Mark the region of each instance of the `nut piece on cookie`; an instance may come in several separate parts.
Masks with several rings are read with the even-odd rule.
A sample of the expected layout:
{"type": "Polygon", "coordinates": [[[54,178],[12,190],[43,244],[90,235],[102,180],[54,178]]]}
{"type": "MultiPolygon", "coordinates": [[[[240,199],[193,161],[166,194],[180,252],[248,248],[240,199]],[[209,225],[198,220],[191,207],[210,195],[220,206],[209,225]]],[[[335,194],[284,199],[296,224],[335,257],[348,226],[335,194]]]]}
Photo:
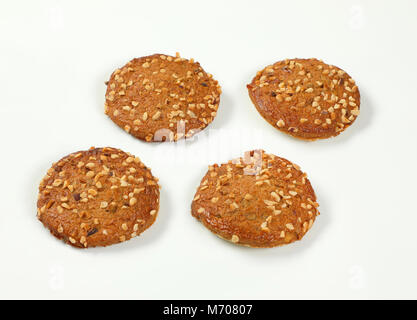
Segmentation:
{"type": "Polygon", "coordinates": [[[219,106],[221,90],[217,81],[213,79],[212,75],[204,71],[198,62],[181,58],[178,53],[175,57],[161,54],[152,55],[133,59],[121,68],[113,72],[107,85],[105,112],[118,126],[135,137],[148,142],[161,141],[176,141],[183,138],[189,138],[205,128],[214,120],[219,106]]]}
{"type": "Polygon", "coordinates": [[[115,148],[93,148],[71,154],[54,163],[40,183],[37,206],[38,218],[51,232],[54,236],[75,247],[83,248],[110,245],[128,240],[140,234],[154,223],[159,209],[159,192],[158,179],[153,176],[150,170],[136,157],[115,148]]]}
{"type": "Polygon", "coordinates": [[[360,94],[354,80],[344,71],[339,68],[325,63],[316,59],[288,59],[269,66],[258,72],[251,83],[247,86],[250,98],[262,117],[277,129],[299,139],[308,140],[326,139],[338,135],[355,121],[360,111],[360,94]]]}
{"type": "Polygon", "coordinates": [[[198,188],[191,206],[192,215],[210,230],[217,235],[236,244],[252,247],[272,247],[284,245],[302,239],[311,227],[319,213],[315,194],[310,182],[298,166],[287,160],[274,155],[267,154],[261,150],[246,152],[245,157],[236,159],[220,165],[211,165],[198,188]]]}

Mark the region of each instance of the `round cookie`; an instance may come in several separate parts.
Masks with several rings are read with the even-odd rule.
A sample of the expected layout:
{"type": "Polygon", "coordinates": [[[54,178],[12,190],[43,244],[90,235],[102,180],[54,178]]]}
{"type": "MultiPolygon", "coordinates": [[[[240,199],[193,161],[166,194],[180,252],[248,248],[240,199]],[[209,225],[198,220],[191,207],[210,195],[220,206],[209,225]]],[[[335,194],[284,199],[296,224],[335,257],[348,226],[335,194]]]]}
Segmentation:
{"type": "Polygon", "coordinates": [[[252,101],[260,114],[271,124],[278,129],[294,137],[306,140],[324,139],[338,135],[353,123],[359,114],[360,106],[360,94],[354,80],[345,72],[337,67],[326,64],[316,59],[292,59],[275,63],[258,72],[251,82],[247,87],[252,101]]]}
{"type": "Polygon", "coordinates": [[[159,209],[159,188],[157,180],[146,166],[136,157],[117,149],[111,148],[92,148],[87,151],[82,151],[71,154],[54,163],[40,183],[37,206],[38,218],[51,232],[55,236],[73,246],[82,248],[87,247],[106,246],[128,240],[140,234],[154,223],[159,209]]]}
{"type": "Polygon", "coordinates": [[[189,138],[212,122],[216,115],[219,106],[221,90],[217,81],[213,79],[211,74],[206,73],[199,64],[192,59],[188,60],[180,57],[178,53],[176,57],[159,54],[133,59],[123,67],[114,72],[107,84],[105,112],[117,125],[135,137],[149,142],[154,141],[176,141],[182,138],[189,138]]]}
{"type": "Polygon", "coordinates": [[[210,230],[222,238],[237,244],[253,247],[272,247],[288,244],[302,238],[312,226],[319,212],[315,194],[306,174],[301,171],[298,166],[283,158],[268,154],[261,150],[257,150],[246,153],[244,158],[235,159],[225,164],[210,166],[199,187],[192,203],[192,215],[199,220],[210,230]]]}

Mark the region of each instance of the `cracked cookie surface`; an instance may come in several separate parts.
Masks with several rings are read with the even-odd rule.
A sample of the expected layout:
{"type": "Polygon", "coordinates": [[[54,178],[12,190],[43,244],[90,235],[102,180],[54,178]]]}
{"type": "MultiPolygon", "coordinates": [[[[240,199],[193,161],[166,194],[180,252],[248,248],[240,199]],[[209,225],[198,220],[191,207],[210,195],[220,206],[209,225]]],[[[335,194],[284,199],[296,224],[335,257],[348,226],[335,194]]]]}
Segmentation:
{"type": "Polygon", "coordinates": [[[319,212],[314,191],[308,179],[298,166],[287,160],[274,155],[268,154],[261,150],[247,152],[243,158],[235,159],[224,164],[210,166],[208,171],[202,180],[198,188],[191,206],[192,215],[200,221],[210,230],[222,238],[237,244],[253,247],[272,247],[288,244],[302,238],[312,226],[319,212]]]}
{"type": "Polygon", "coordinates": [[[105,148],[93,148],[71,154],[54,163],[40,183],[37,207],[37,214],[40,221],[50,230],[53,235],[71,245],[80,248],[110,245],[128,240],[140,234],[154,223],[159,209],[159,188],[158,181],[147,167],[136,157],[117,149],[107,147],[105,148]]]}

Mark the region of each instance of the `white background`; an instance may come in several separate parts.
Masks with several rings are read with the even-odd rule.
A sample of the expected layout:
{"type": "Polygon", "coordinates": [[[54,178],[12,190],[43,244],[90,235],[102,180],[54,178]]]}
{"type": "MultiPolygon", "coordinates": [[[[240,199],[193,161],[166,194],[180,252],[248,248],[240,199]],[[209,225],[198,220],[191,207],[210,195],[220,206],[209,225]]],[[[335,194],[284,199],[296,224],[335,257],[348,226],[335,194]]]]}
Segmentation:
{"type": "Polygon", "coordinates": [[[1,1],[0,8],[0,130],[1,137],[0,298],[115,298],[160,299],[235,298],[255,299],[306,298],[417,298],[417,242],[416,159],[417,87],[416,64],[417,1],[167,1],[1,1]],[[36,218],[37,186],[51,163],[68,154],[91,146],[114,146],[137,155],[150,167],[162,184],[161,209],[156,223],[138,238],[109,248],[77,250],[53,238],[36,218]],[[321,215],[303,240],[289,246],[270,249],[252,249],[235,246],[215,237],[190,215],[190,203],[208,164],[223,162],[253,148],[261,148],[299,164],[308,174],[317,194],[321,215]],[[132,58],[155,53],[175,54],[177,50],[186,58],[194,58],[219,81],[223,89],[219,113],[213,124],[191,142],[176,144],[149,144],[136,140],[112,123],[103,113],[105,85],[112,71],[132,58]],[[262,119],[249,100],[246,86],[258,70],[271,63],[293,57],[316,57],[342,68],[356,80],[362,95],[361,114],[355,123],[337,138],[314,142],[302,142],[280,133],[262,119]]]}

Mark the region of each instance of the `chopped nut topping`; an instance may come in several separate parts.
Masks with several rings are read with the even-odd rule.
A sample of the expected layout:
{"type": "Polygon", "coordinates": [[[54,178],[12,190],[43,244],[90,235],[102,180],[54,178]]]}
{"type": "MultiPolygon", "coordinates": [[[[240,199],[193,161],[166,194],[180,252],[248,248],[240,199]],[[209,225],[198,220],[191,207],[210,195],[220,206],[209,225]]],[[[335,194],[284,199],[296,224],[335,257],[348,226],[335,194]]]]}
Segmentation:
{"type": "Polygon", "coordinates": [[[249,200],[253,199],[253,196],[249,194],[246,194],[244,198],[247,200],[249,200]]]}
{"type": "Polygon", "coordinates": [[[286,227],[290,230],[294,230],[294,228],[293,224],[289,223],[285,225],[287,226],[286,227]]]}
{"type": "Polygon", "coordinates": [[[235,202],[233,202],[230,206],[230,207],[232,210],[240,208],[239,207],[239,205],[235,202]]]}
{"type": "Polygon", "coordinates": [[[88,163],[84,166],[90,169],[94,168],[95,166],[95,164],[93,163],[88,163]]]}
{"type": "Polygon", "coordinates": [[[281,128],[285,126],[285,122],[281,119],[277,122],[277,126],[281,128]]]}
{"type": "Polygon", "coordinates": [[[234,243],[238,243],[239,241],[239,237],[236,235],[232,235],[231,241],[234,243]]]}
{"type": "Polygon", "coordinates": [[[271,196],[276,200],[274,201],[280,202],[281,199],[279,195],[275,192],[271,192],[271,196]]]}
{"type": "Polygon", "coordinates": [[[159,119],[161,115],[161,113],[162,112],[158,111],[152,116],[152,120],[154,120],[154,121],[159,119]]]}
{"type": "Polygon", "coordinates": [[[60,179],[56,179],[53,183],[52,185],[55,187],[57,187],[61,185],[63,181],[60,179]]]}
{"type": "Polygon", "coordinates": [[[129,205],[132,206],[136,204],[137,203],[137,199],[135,198],[131,198],[129,202],[129,205]]]}
{"type": "Polygon", "coordinates": [[[95,172],[93,171],[89,171],[86,173],[86,177],[89,178],[93,178],[95,176],[95,172]]]}
{"type": "Polygon", "coordinates": [[[277,204],[277,202],[268,200],[264,200],[264,203],[268,206],[273,206],[277,204]]]}

